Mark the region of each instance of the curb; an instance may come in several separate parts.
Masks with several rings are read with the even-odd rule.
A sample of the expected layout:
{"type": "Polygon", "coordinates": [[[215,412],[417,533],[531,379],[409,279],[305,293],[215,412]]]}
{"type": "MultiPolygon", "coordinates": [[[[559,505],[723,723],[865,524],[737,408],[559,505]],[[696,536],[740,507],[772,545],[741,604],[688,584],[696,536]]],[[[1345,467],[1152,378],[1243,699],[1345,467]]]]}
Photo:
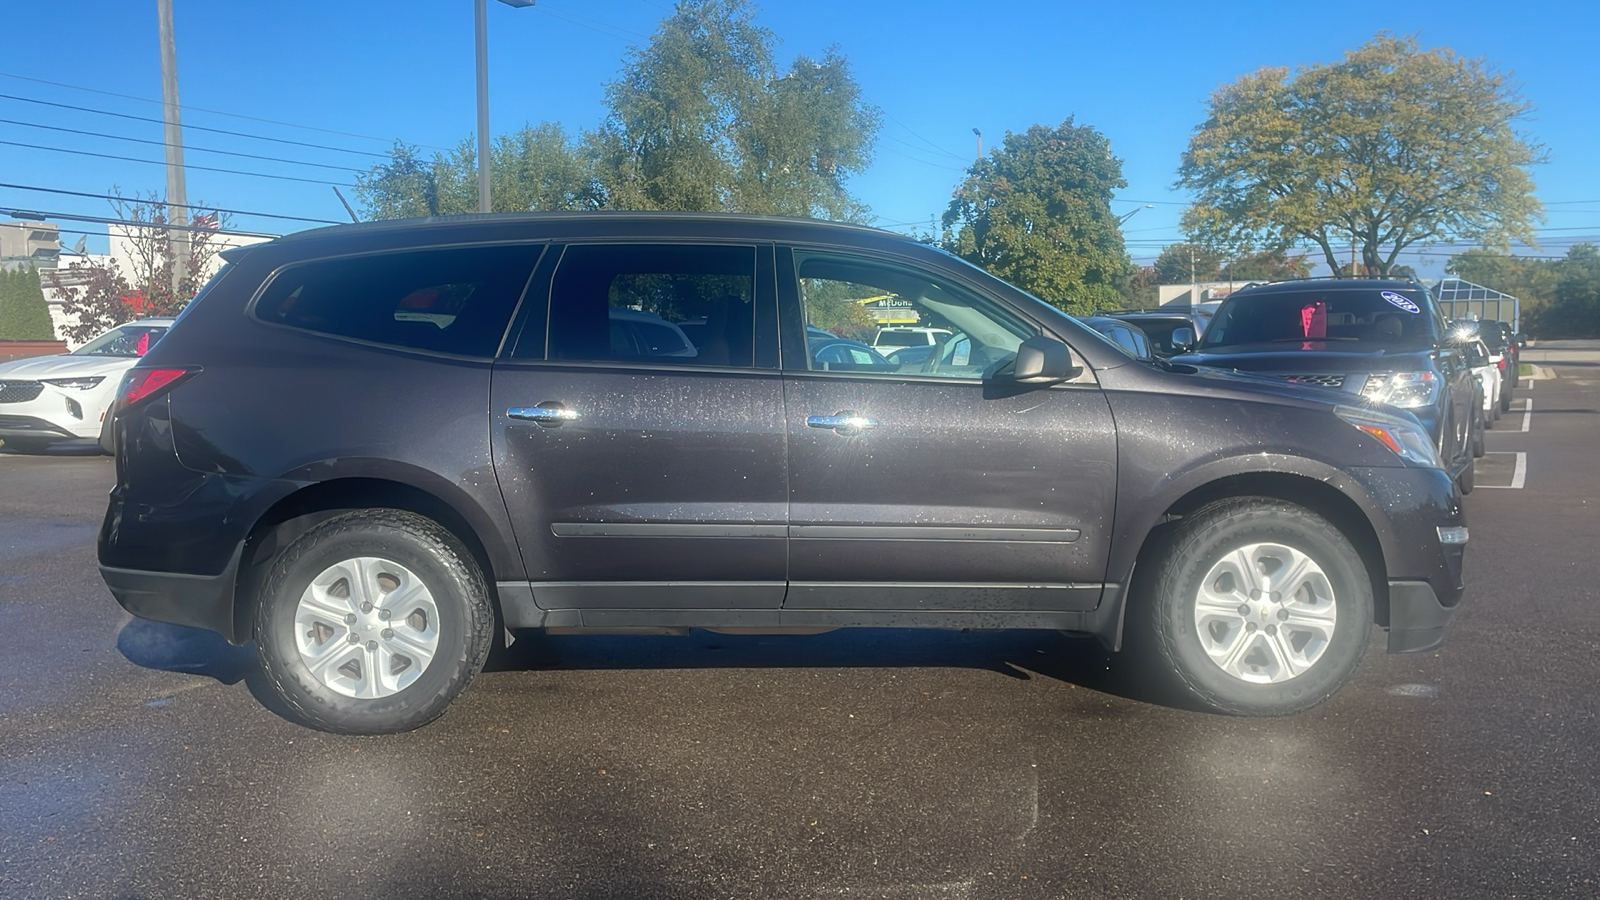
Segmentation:
{"type": "Polygon", "coordinates": [[[1520,377],[1533,380],[1553,380],[1557,377],[1553,369],[1549,367],[1529,363],[1533,370],[1530,374],[1520,377]]]}

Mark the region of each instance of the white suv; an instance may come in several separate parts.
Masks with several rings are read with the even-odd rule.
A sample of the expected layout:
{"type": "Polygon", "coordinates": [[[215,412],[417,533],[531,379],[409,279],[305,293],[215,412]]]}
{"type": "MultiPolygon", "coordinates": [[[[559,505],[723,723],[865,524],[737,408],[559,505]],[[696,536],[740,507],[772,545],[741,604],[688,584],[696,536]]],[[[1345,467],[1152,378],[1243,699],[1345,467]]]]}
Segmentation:
{"type": "Polygon", "coordinates": [[[67,441],[101,439],[104,420],[123,375],[163,336],[175,320],[168,318],[150,318],[118,326],[68,354],[29,358],[0,365],[0,439],[7,449],[34,453],[49,445],[67,441]]]}
{"type": "Polygon", "coordinates": [[[926,347],[933,346],[953,335],[951,330],[942,328],[907,326],[892,326],[879,329],[872,347],[881,353],[909,347],[926,347]]]}

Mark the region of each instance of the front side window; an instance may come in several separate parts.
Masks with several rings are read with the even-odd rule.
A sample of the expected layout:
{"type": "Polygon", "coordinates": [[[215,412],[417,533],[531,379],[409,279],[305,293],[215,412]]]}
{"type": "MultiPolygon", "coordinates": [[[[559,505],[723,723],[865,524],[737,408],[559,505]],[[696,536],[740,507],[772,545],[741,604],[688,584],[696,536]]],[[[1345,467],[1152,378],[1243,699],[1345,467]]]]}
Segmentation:
{"type": "Polygon", "coordinates": [[[288,268],[276,277],[256,305],[255,314],[262,321],[391,346],[478,357],[494,356],[541,248],[523,246],[411,251],[313,262],[288,268]]]}
{"type": "Polygon", "coordinates": [[[1439,325],[1425,292],[1413,289],[1332,288],[1316,291],[1254,292],[1231,297],[1223,304],[1200,344],[1202,350],[1253,344],[1292,343],[1338,343],[1381,346],[1388,349],[1413,350],[1430,348],[1438,341],[1439,325]]]}
{"type": "Polygon", "coordinates": [[[553,360],[601,362],[614,361],[744,368],[752,366],[754,320],[755,248],[745,246],[614,245],[568,246],[552,281],[548,356],[553,360]]]}
{"type": "Polygon", "coordinates": [[[942,379],[983,379],[1009,363],[1023,340],[1038,333],[1036,329],[999,305],[937,274],[878,261],[821,252],[795,251],[795,259],[809,348],[806,366],[812,371],[835,371],[942,379]]]}

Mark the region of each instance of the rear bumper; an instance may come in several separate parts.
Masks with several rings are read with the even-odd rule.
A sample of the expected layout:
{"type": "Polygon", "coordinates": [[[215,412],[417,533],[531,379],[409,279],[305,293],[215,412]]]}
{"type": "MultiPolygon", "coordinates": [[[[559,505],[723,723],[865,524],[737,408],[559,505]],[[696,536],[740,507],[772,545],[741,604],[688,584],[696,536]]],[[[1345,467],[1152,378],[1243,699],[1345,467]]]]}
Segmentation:
{"type": "Polygon", "coordinates": [[[1390,653],[1421,652],[1436,649],[1443,644],[1446,631],[1459,606],[1444,606],[1431,586],[1426,582],[1390,581],[1389,586],[1389,623],[1387,649],[1390,653]]]}
{"type": "Polygon", "coordinates": [[[242,547],[233,554],[222,573],[215,575],[196,575],[98,566],[101,576],[120,605],[133,616],[155,621],[213,631],[235,642],[234,611],[234,592],[242,547]]]}

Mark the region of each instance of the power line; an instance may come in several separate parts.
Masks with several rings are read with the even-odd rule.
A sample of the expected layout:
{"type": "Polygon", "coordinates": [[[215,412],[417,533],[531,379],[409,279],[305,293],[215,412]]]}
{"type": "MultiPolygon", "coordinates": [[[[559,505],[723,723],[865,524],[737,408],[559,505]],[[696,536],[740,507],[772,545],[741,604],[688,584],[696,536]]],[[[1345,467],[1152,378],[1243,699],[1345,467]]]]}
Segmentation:
{"type": "MultiPolygon", "coordinates": [[[[570,13],[564,15],[559,11],[537,6],[534,8],[565,23],[586,29],[621,41],[630,46],[637,46],[634,41],[610,30],[603,30],[599,27],[593,26],[569,17],[570,13]]],[[[624,29],[616,29],[616,31],[627,31],[624,29]]],[[[606,26],[607,29],[613,28],[613,26],[606,26]]],[[[627,32],[631,34],[637,34],[634,32],[627,32]]]]}
{"type": "MultiPolygon", "coordinates": [[[[117,160],[165,166],[165,161],[157,161],[111,154],[100,153],[19,142],[0,140],[1,145],[117,160]]],[[[350,186],[345,183],[280,175],[186,164],[185,169],[206,171],[312,184],[327,185],[350,186]]]]}
{"type": "Polygon", "coordinates": [[[936,144],[915,131],[887,110],[882,110],[885,115],[901,127],[936,151],[967,164],[968,158],[963,155],[955,153],[936,144]]]}
{"type": "MultiPolygon", "coordinates": [[[[326,164],[209,148],[203,148],[192,145],[183,145],[186,150],[197,152],[204,152],[243,158],[329,169],[363,174],[369,170],[345,166],[326,164]]],[[[165,147],[175,146],[167,142],[118,135],[0,118],[0,123],[73,134],[165,147]]]]}
{"type": "MultiPolygon", "coordinates": [[[[341,224],[336,220],[331,220],[231,209],[200,205],[163,202],[162,206],[181,206],[187,209],[247,216],[268,218],[322,224],[341,224]]],[[[111,201],[142,202],[135,198],[131,199],[108,194],[102,194],[6,183],[0,183],[0,188],[107,200],[111,201]]]]}
{"type": "Polygon", "coordinates": [[[119,225],[150,229],[235,235],[248,237],[273,238],[280,236],[274,234],[228,230],[198,226],[185,226],[170,224],[162,224],[106,217],[85,216],[51,212],[0,207],[0,214],[16,216],[44,218],[112,225],[119,225]]]}
{"type": "MultiPolygon", "coordinates": [[[[182,110],[206,113],[274,125],[361,139],[393,143],[394,139],[347,132],[295,123],[263,118],[196,106],[184,105],[182,110]]],[[[0,72],[0,77],[9,78],[57,87],[148,103],[162,104],[162,100],[119,93],[10,73],[0,72]]],[[[448,150],[448,148],[419,144],[417,146],[438,150],[448,150]]]]}
{"type": "MultiPolygon", "coordinates": [[[[389,158],[387,154],[343,148],[216,128],[187,124],[185,129],[219,134],[335,152],[379,158],[389,158]]],[[[0,98],[9,100],[157,124],[165,124],[163,119],[136,115],[1,93],[0,98]]]]}
{"type": "Polygon", "coordinates": [[[605,21],[582,15],[567,9],[535,6],[535,8],[548,13],[558,13],[562,16],[588,21],[607,29],[624,33],[648,40],[650,36],[618,26],[613,25],[605,21]]]}

